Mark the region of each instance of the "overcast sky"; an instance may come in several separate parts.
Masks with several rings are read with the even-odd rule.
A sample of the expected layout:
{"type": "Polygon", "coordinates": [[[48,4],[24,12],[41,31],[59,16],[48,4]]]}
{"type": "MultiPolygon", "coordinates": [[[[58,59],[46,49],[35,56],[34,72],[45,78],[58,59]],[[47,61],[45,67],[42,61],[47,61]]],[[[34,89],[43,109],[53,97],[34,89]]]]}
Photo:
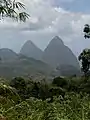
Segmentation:
{"type": "Polygon", "coordinates": [[[19,23],[4,19],[4,20],[0,22],[0,48],[4,48],[7,47],[12,49],[18,53],[21,47],[24,43],[25,41],[30,40],[34,42],[37,46],[43,50],[44,50],[47,45],[53,37],[57,35],[64,41],[65,45],[68,45],[77,56],[84,48],[90,48],[90,39],[85,40],[83,36],[83,32],[82,32],[84,24],[88,23],[89,25],[90,23],[90,0],[19,0],[24,3],[25,3],[26,7],[26,10],[30,15],[31,16],[29,20],[28,19],[26,23],[19,23]]]}

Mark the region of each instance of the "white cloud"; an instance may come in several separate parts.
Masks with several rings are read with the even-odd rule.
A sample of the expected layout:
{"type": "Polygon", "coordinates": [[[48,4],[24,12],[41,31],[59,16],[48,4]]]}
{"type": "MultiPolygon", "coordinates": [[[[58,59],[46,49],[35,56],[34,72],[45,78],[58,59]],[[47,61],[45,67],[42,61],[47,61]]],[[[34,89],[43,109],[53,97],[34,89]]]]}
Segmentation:
{"type": "MultiPolygon", "coordinates": [[[[5,46],[5,47],[7,46],[14,49],[18,48],[17,52],[20,48],[18,47],[21,46],[26,40],[30,39],[36,43],[37,45],[43,49],[48,43],[53,36],[58,35],[62,38],[65,43],[66,44],[74,46],[73,41],[76,41],[77,43],[77,47],[76,49],[73,47],[72,48],[75,52],[78,48],[79,52],[83,47],[86,47],[86,44],[82,45],[83,43],[84,42],[78,44],[78,42],[82,37],[83,36],[82,31],[84,24],[89,23],[90,23],[90,15],[83,14],[79,13],[74,13],[67,11],[66,11],[62,8],[57,8],[53,6],[52,5],[51,0],[20,0],[25,3],[27,12],[31,15],[31,18],[25,23],[18,23],[11,21],[5,20],[0,23],[0,31],[1,40],[0,40],[2,47],[5,46]],[[7,41],[11,40],[11,43],[7,41]],[[80,45],[81,47],[81,48],[79,47],[80,45]],[[3,38],[3,42],[2,40],[3,38]],[[6,42],[6,46],[5,44],[6,42]],[[7,35],[4,35],[5,34],[7,35]]],[[[72,0],[68,0],[69,3],[72,0]]],[[[65,1],[67,0],[63,0],[65,1]]]]}
{"type": "Polygon", "coordinates": [[[54,0],[50,0],[54,3],[57,2],[59,3],[64,2],[62,3],[68,2],[72,2],[77,0],[56,0],[58,1],[54,0]]]}

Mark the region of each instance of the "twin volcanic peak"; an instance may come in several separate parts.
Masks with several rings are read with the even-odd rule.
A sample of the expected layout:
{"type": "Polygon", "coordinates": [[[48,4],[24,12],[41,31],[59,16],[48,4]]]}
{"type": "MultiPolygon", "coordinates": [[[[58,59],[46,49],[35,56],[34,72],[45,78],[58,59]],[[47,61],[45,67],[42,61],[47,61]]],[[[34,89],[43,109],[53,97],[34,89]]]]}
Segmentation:
{"type": "Polygon", "coordinates": [[[64,45],[63,41],[57,36],[53,38],[47,47],[44,51],[43,56],[43,61],[51,65],[52,66],[57,67],[55,66],[66,65],[72,65],[79,68],[79,64],[76,57],[70,49],[69,47],[68,49],[68,47],[64,45]]]}
{"type": "Polygon", "coordinates": [[[20,54],[18,54],[11,50],[12,49],[4,48],[0,49],[0,75],[3,76],[12,76],[32,74],[40,73],[41,74],[48,74],[52,76],[53,75],[55,76],[64,75],[64,76],[76,74],[76,75],[80,72],[77,70],[81,68],[80,67],[76,57],[68,47],[64,45],[63,41],[57,36],[53,38],[44,51],[43,51],[36,46],[32,41],[27,41],[23,46],[21,49],[20,54]]]}
{"type": "Polygon", "coordinates": [[[37,60],[41,60],[41,59],[43,52],[43,51],[36,46],[32,41],[28,40],[23,46],[20,51],[20,53],[28,57],[31,57],[37,60]]]}
{"type": "Polygon", "coordinates": [[[50,42],[44,51],[44,52],[38,48],[35,44],[30,41],[27,41],[23,46],[21,49],[20,53],[29,57],[36,58],[34,59],[41,60],[46,63],[53,67],[56,67],[62,65],[71,65],[77,68],[79,68],[79,64],[76,57],[70,49],[71,48],[69,48],[66,46],[64,44],[62,40],[63,39],[61,39],[57,36],[55,36],[50,42]]]}

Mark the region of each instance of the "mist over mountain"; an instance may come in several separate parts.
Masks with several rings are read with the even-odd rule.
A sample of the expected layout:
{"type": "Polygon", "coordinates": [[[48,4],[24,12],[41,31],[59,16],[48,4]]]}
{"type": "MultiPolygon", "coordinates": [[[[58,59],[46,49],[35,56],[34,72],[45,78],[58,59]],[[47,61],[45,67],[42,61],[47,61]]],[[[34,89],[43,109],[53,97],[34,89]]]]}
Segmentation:
{"type": "Polygon", "coordinates": [[[43,52],[42,50],[35,45],[32,41],[28,40],[22,47],[20,51],[21,54],[27,56],[27,57],[31,57],[38,60],[42,60],[41,59],[43,52]]]}

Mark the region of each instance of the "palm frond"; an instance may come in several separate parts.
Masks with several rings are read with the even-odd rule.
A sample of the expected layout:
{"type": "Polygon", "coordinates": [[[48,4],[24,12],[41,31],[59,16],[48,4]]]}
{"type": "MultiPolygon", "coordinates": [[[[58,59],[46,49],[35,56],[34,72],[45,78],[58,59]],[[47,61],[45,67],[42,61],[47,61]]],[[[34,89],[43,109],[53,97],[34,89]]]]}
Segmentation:
{"type": "Polygon", "coordinates": [[[19,16],[19,20],[25,22],[28,17],[29,19],[29,14],[28,14],[25,12],[21,12],[20,14],[19,12],[18,18],[19,16]]]}
{"type": "Polygon", "coordinates": [[[22,3],[21,2],[17,2],[15,0],[12,1],[12,0],[0,0],[0,15],[2,19],[2,17],[9,17],[18,21],[22,21],[25,22],[27,18],[28,19],[29,18],[29,14],[26,13],[26,12],[20,12],[18,13],[18,11],[22,11],[24,9],[25,10],[25,5],[22,3]],[[18,10],[18,11],[17,10],[18,10]]]}

